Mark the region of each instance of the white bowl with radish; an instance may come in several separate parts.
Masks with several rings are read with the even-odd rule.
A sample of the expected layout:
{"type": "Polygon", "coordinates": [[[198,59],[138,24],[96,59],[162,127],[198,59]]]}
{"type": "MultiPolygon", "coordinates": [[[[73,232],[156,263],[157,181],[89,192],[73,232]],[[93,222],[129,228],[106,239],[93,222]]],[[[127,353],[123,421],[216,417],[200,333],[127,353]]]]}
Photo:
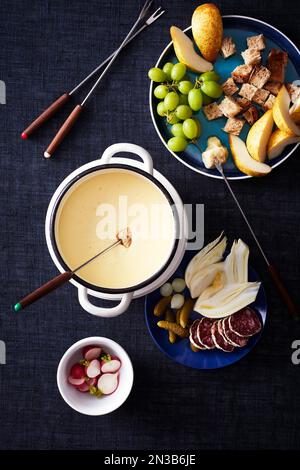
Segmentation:
{"type": "Polygon", "coordinates": [[[131,361],[125,350],[117,343],[109,338],[101,337],[89,337],[81,340],[72,345],[65,353],[60,361],[57,372],[57,383],[61,395],[67,404],[75,410],[83,414],[97,416],[110,413],[120,407],[125,401],[129,395],[133,384],[133,369],[131,361]]]}

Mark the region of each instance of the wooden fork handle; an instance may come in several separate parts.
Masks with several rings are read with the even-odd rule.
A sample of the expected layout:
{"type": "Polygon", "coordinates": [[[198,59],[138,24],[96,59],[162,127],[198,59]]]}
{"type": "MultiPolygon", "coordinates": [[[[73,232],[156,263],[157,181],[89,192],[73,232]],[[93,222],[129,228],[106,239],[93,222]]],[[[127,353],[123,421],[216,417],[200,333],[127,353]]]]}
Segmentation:
{"type": "Polygon", "coordinates": [[[73,126],[79,117],[83,109],[82,105],[77,105],[73,110],[57,133],[48,147],[44,154],[45,158],[47,158],[51,157],[59,146],[70,131],[73,126]]]}
{"type": "Polygon", "coordinates": [[[269,273],[274,283],[283,302],[284,302],[288,309],[289,313],[293,315],[296,319],[297,316],[299,319],[299,310],[290,295],[282,280],[280,275],[277,269],[274,265],[269,265],[268,268],[269,273]]]}
{"type": "Polygon", "coordinates": [[[21,310],[56,289],[71,279],[73,272],[68,271],[59,275],[47,282],[31,293],[18,302],[15,306],[15,311],[21,310]]]}
{"type": "Polygon", "coordinates": [[[65,93],[61,96],[46,109],[22,132],[21,137],[24,139],[26,139],[36,130],[44,123],[54,115],[65,103],[69,100],[70,96],[68,93],[65,93]]]}

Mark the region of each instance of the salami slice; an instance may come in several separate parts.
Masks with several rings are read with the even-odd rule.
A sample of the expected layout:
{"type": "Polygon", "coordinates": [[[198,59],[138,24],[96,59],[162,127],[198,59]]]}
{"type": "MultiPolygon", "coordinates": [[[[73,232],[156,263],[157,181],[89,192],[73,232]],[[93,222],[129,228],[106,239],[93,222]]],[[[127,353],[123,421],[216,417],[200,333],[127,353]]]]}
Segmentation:
{"type": "Polygon", "coordinates": [[[208,349],[214,349],[215,345],[213,341],[211,332],[211,328],[214,322],[214,320],[207,318],[202,318],[199,323],[198,325],[197,332],[198,339],[200,343],[201,344],[208,349]]]}
{"type": "Polygon", "coordinates": [[[199,342],[197,335],[197,331],[198,325],[200,322],[200,320],[199,319],[194,321],[190,328],[190,338],[189,336],[190,341],[195,347],[199,349],[204,350],[207,348],[199,342]]]}
{"type": "Polygon", "coordinates": [[[257,333],[261,330],[261,324],[259,319],[255,311],[248,307],[237,312],[229,317],[229,326],[230,330],[234,332],[237,335],[243,337],[248,337],[253,335],[257,333]]]}
{"type": "Polygon", "coordinates": [[[221,319],[217,321],[217,323],[218,333],[222,336],[225,341],[234,346],[236,346],[230,341],[228,341],[225,335],[225,333],[223,327],[223,320],[221,319]]]}
{"type": "Polygon", "coordinates": [[[222,320],[222,325],[223,335],[227,341],[231,344],[236,347],[243,347],[247,344],[248,340],[248,337],[243,337],[239,336],[232,331],[229,327],[229,317],[226,318],[222,320]]]}
{"type": "Polygon", "coordinates": [[[217,348],[225,352],[231,352],[235,349],[233,345],[228,343],[219,332],[218,329],[218,323],[217,321],[212,325],[211,330],[212,334],[212,338],[216,347],[217,348]]]}

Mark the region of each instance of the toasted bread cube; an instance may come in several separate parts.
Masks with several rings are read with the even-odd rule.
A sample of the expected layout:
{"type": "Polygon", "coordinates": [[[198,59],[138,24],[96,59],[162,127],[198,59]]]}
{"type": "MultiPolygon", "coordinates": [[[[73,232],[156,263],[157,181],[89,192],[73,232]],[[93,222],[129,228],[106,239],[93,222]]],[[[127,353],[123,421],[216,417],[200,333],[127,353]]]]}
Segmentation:
{"type": "Polygon", "coordinates": [[[223,114],[221,110],[216,102],[215,102],[203,107],[203,111],[204,111],[206,117],[209,121],[217,119],[223,116],[223,114]]]}
{"type": "Polygon", "coordinates": [[[245,121],[241,119],[235,118],[229,118],[226,123],[225,127],[222,129],[226,132],[237,136],[240,134],[245,123],[245,121]]]}
{"type": "Polygon", "coordinates": [[[280,82],[276,82],[268,81],[264,87],[267,90],[274,95],[277,96],[279,92],[282,85],[280,82]]]}
{"type": "Polygon", "coordinates": [[[246,65],[241,65],[236,67],[232,72],[231,75],[235,82],[240,83],[247,83],[249,79],[253,69],[253,66],[244,64],[246,65]]]}
{"type": "Polygon", "coordinates": [[[261,106],[263,106],[265,102],[270,94],[271,93],[267,90],[263,89],[257,89],[256,93],[255,94],[252,99],[252,101],[253,101],[261,106]]]}
{"type": "Polygon", "coordinates": [[[262,66],[256,66],[253,70],[250,77],[249,82],[250,84],[255,86],[258,88],[263,88],[265,84],[269,81],[271,74],[271,73],[266,67],[262,66]]]}
{"type": "Polygon", "coordinates": [[[300,85],[297,85],[293,83],[289,83],[291,84],[287,84],[286,87],[291,99],[292,103],[294,104],[296,100],[297,100],[300,95],[300,85]]]}
{"type": "Polygon", "coordinates": [[[259,113],[258,109],[254,106],[250,106],[250,108],[246,110],[243,114],[243,116],[246,120],[251,127],[259,118],[259,113]]]}
{"type": "Polygon", "coordinates": [[[239,92],[239,95],[246,99],[250,101],[252,101],[253,98],[257,90],[258,89],[254,86],[247,83],[243,84],[239,92]]]}
{"type": "Polygon", "coordinates": [[[265,103],[264,103],[263,108],[265,111],[269,111],[267,110],[272,109],[276,98],[274,95],[270,94],[269,97],[265,103]]]}
{"type": "Polygon", "coordinates": [[[232,77],[229,77],[222,85],[222,87],[224,94],[230,96],[237,92],[239,88],[237,86],[234,81],[232,77]]]}
{"type": "Polygon", "coordinates": [[[241,53],[242,56],[244,60],[245,64],[250,65],[257,65],[261,63],[261,54],[259,50],[255,49],[247,49],[241,53]]]}
{"type": "Polygon", "coordinates": [[[226,96],[219,105],[219,107],[224,115],[229,118],[235,116],[241,112],[243,108],[240,106],[234,98],[227,96],[226,96]]]}
{"type": "Polygon", "coordinates": [[[248,109],[251,105],[251,101],[246,98],[242,97],[238,97],[236,100],[238,103],[243,109],[243,110],[248,109]]]}
{"type": "Polygon", "coordinates": [[[277,81],[281,83],[283,83],[285,78],[285,69],[287,65],[288,61],[288,56],[287,52],[277,49],[273,48],[270,52],[268,58],[267,66],[271,73],[270,80],[271,81],[277,81]]]}
{"type": "Polygon", "coordinates": [[[247,38],[247,44],[249,49],[256,49],[260,51],[265,49],[265,39],[262,33],[261,35],[252,36],[247,38]]]}
{"type": "Polygon", "coordinates": [[[223,40],[221,48],[221,52],[225,60],[226,59],[236,53],[236,46],[234,42],[233,41],[232,37],[224,37],[223,40]]]}

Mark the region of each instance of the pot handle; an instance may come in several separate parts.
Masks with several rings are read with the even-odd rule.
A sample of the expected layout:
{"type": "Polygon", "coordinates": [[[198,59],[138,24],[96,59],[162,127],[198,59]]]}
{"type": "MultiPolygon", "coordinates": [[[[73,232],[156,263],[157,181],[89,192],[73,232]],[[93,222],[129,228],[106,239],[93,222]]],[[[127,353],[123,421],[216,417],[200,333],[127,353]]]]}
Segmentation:
{"type": "Polygon", "coordinates": [[[129,143],[118,143],[112,145],[105,150],[101,158],[101,162],[105,164],[110,162],[111,159],[116,153],[125,152],[136,154],[143,160],[144,166],[145,171],[152,175],[153,173],[153,163],[152,158],[148,151],[141,147],[137,145],[129,143]]]}
{"type": "Polygon", "coordinates": [[[115,306],[110,308],[106,308],[93,305],[88,298],[87,288],[82,286],[78,287],[78,288],[78,296],[80,304],[87,312],[93,315],[100,317],[108,318],[117,316],[125,312],[128,308],[131,302],[133,296],[133,292],[124,293],[119,304],[115,306]]]}

